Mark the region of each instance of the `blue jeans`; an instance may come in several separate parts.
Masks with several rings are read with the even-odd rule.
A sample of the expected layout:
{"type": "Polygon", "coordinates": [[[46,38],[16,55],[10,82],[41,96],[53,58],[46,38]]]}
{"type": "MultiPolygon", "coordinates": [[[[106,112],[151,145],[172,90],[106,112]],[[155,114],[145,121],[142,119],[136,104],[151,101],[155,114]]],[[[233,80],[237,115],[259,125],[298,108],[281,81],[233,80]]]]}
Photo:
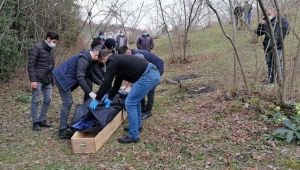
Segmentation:
{"type": "Polygon", "coordinates": [[[248,13],[247,18],[249,26],[251,22],[251,13],[248,13]]]}
{"type": "Polygon", "coordinates": [[[51,102],[52,92],[52,85],[51,83],[47,83],[37,82],[37,87],[36,89],[32,89],[32,95],[31,108],[31,112],[32,122],[38,122],[46,120],[46,115],[51,102]],[[38,115],[38,107],[40,100],[40,92],[44,93],[43,94],[43,103],[41,109],[40,115],[38,115]]]}
{"type": "MultiPolygon", "coordinates": [[[[270,83],[274,83],[275,71],[276,73],[275,66],[275,61],[274,56],[275,56],[273,52],[273,51],[268,52],[270,53],[266,53],[266,57],[265,55],[267,65],[268,67],[268,82],[270,83]]],[[[284,73],[283,72],[282,61],[282,49],[277,49],[279,60],[281,73],[280,74],[284,73]]]]}
{"type": "Polygon", "coordinates": [[[60,112],[60,129],[63,129],[67,128],[68,114],[69,116],[70,109],[73,103],[72,96],[72,90],[70,89],[66,91],[64,91],[62,87],[60,85],[55,78],[54,78],[56,86],[57,86],[59,92],[62,99],[62,106],[60,112]]]}
{"type": "Polygon", "coordinates": [[[139,133],[138,129],[143,126],[142,125],[141,114],[141,100],[153,89],[158,85],[160,81],[160,77],[161,77],[159,72],[154,65],[150,63],[147,68],[143,75],[140,77],[138,81],[134,83],[132,87],[130,92],[126,98],[125,103],[129,124],[129,132],[128,137],[133,138],[139,138],[139,133]]]}

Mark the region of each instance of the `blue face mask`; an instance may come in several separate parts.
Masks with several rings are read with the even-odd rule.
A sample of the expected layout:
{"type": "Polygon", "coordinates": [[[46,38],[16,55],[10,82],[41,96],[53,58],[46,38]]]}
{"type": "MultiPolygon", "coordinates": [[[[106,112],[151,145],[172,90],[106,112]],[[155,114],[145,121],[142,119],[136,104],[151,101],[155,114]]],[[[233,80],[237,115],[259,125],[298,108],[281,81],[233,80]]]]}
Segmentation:
{"type": "Polygon", "coordinates": [[[147,33],[143,33],[143,36],[147,36],[148,34],[147,33]]]}
{"type": "Polygon", "coordinates": [[[102,35],[98,36],[101,38],[99,39],[104,39],[104,36],[102,35]]]}

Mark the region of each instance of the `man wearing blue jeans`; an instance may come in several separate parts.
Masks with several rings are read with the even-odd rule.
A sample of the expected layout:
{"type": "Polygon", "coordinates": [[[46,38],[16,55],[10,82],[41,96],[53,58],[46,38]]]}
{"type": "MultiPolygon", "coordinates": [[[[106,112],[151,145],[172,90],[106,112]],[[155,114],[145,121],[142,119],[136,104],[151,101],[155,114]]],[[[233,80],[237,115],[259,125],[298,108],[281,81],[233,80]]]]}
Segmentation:
{"type": "MultiPolygon", "coordinates": [[[[258,36],[265,36],[263,42],[264,50],[266,54],[265,56],[267,65],[268,67],[268,80],[265,84],[275,83],[275,72],[276,74],[275,59],[274,54],[276,50],[274,49],[275,43],[274,45],[271,41],[270,35],[271,33],[270,29],[267,24],[266,21],[265,17],[263,17],[259,24],[257,29],[255,31],[258,36]]],[[[271,8],[266,10],[267,14],[272,26],[276,44],[277,49],[278,59],[280,62],[280,67],[281,73],[276,73],[281,75],[283,70],[282,65],[281,58],[282,48],[282,44],[285,43],[281,41],[279,28],[280,29],[282,29],[283,39],[283,41],[287,34],[288,36],[289,30],[289,24],[286,18],[282,17],[281,18],[281,22],[282,28],[279,27],[279,21],[277,17],[277,11],[271,8]]]]}
{"type": "MultiPolygon", "coordinates": [[[[118,49],[118,53],[121,54],[133,55],[138,56],[144,58],[151,63],[154,64],[160,73],[161,77],[164,71],[164,61],[160,58],[154,54],[145,50],[140,50],[130,49],[126,46],[123,46],[118,49]]],[[[147,102],[146,102],[144,97],[141,102],[142,110],[142,120],[149,118],[151,115],[152,117],[152,108],[154,103],[155,89],[154,87],[147,95],[147,102]]]]}
{"type": "Polygon", "coordinates": [[[100,61],[106,63],[107,67],[105,76],[103,81],[97,93],[97,97],[90,103],[90,108],[95,110],[97,106],[104,95],[108,92],[108,97],[104,101],[105,107],[109,107],[111,102],[116,94],[117,94],[121,86],[123,80],[134,83],[132,87],[130,92],[126,98],[125,105],[128,117],[129,125],[129,133],[126,137],[117,139],[119,143],[135,143],[139,142],[139,130],[142,129],[141,112],[141,105],[140,101],[153,89],[159,84],[160,80],[160,74],[157,68],[146,60],[140,57],[134,56],[114,54],[109,50],[105,49],[100,51],[99,56],[100,61]],[[114,82],[112,89],[111,86],[113,79],[114,82]]]}
{"type": "Polygon", "coordinates": [[[101,49],[95,48],[91,51],[83,51],[73,56],[67,60],[59,66],[53,70],[53,73],[58,90],[62,99],[62,106],[60,112],[60,119],[59,138],[64,139],[69,139],[73,136],[72,130],[67,127],[68,116],[70,111],[70,109],[73,103],[72,96],[72,91],[80,86],[84,92],[92,98],[96,98],[96,94],[92,92],[92,82],[99,85],[102,82],[92,73],[92,67],[93,61],[98,61],[98,54],[101,49]]]}
{"type": "Polygon", "coordinates": [[[54,32],[47,32],[45,39],[38,43],[34,45],[29,54],[28,65],[28,71],[30,82],[30,86],[32,90],[31,112],[31,116],[33,124],[33,130],[37,131],[41,131],[43,129],[40,127],[52,127],[52,125],[46,121],[46,115],[51,102],[52,94],[52,86],[53,82],[52,71],[54,68],[54,54],[53,49],[56,45],[59,39],[59,35],[54,32]],[[41,109],[40,114],[38,114],[38,107],[40,99],[40,95],[41,91],[43,94],[43,103],[41,109]]]}

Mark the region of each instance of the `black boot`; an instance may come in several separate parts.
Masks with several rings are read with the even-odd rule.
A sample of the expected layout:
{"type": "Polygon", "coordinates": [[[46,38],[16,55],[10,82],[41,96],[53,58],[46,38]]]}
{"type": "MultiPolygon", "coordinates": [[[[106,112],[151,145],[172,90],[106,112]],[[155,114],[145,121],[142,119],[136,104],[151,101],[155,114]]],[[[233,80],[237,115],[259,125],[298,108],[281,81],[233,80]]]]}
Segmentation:
{"type": "Polygon", "coordinates": [[[119,138],[118,141],[120,143],[138,143],[139,142],[139,138],[131,138],[127,136],[123,138],[119,138]]]}
{"type": "Polygon", "coordinates": [[[59,138],[62,139],[71,139],[71,138],[75,132],[71,129],[70,128],[66,128],[64,129],[60,129],[59,132],[59,138]]]}
{"type": "Polygon", "coordinates": [[[39,125],[42,127],[51,127],[54,126],[50,123],[46,123],[48,122],[45,120],[40,122],[39,121],[39,125]]]}
{"type": "Polygon", "coordinates": [[[150,111],[146,111],[148,112],[143,113],[141,117],[142,120],[146,119],[152,116],[152,113],[150,111]]]}
{"type": "Polygon", "coordinates": [[[39,124],[39,122],[34,122],[33,125],[33,129],[31,130],[37,131],[41,131],[42,129],[39,124]]]}

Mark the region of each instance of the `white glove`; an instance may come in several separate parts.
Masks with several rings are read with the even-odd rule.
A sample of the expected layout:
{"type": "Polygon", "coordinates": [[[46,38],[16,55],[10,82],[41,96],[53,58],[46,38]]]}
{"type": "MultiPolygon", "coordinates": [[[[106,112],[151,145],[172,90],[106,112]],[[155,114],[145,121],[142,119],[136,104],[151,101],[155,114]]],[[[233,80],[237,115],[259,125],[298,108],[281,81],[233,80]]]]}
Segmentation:
{"type": "Polygon", "coordinates": [[[96,98],[96,94],[92,92],[90,92],[89,95],[92,99],[95,99],[96,98]]]}
{"type": "Polygon", "coordinates": [[[120,87],[119,91],[122,92],[126,89],[126,86],[121,86],[123,87],[120,87]]]}

